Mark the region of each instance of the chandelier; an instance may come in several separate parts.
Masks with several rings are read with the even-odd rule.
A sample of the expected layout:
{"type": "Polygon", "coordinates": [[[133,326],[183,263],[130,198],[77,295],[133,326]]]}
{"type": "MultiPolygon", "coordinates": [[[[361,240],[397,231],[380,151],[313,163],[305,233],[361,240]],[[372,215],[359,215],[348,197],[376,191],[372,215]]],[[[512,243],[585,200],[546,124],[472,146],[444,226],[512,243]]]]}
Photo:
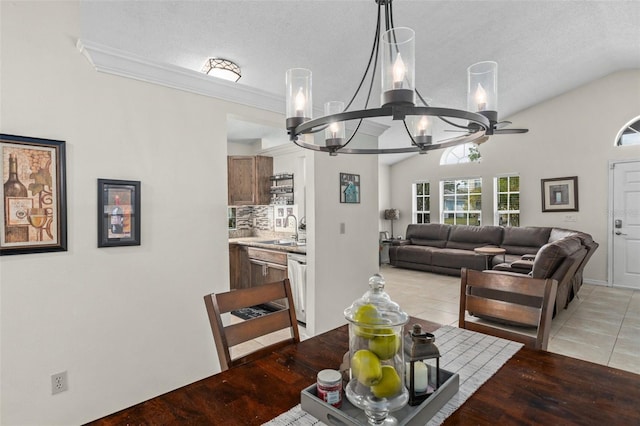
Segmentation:
{"type": "Polygon", "coordinates": [[[450,147],[467,143],[483,144],[491,135],[511,133],[526,133],[528,129],[503,129],[510,121],[498,122],[497,103],[497,63],[489,61],[477,63],[468,68],[467,95],[467,110],[436,107],[430,105],[431,101],[423,97],[415,87],[415,33],[411,28],[395,27],[393,21],[392,0],[375,0],[378,8],[375,36],[368,63],[357,89],[347,105],[339,101],[331,101],[324,104],[324,116],[313,119],[311,70],[301,68],[289,69],[286,73],[286,127],[291,141],[303,148],[335,154],[339,153],[352,154],[425,153],[430,150],[450,147]],[[360,149],[347,147],[357,133],[363,120],[377,117],[390,117],[394,120],[401,120],[411,141],[411,146],[399,148],[360,149]],[[377,108],[368,108],[378,64],[381,70],[381,106],[377,108]],[[359,110],[349,110],[366,82],[368,87],[364,108],[359,110]],[[458,132],[463,134],[454,137],[433,141],[433,126],[443,127],[443,132],[458,132]],[[306,141],[304,135],[317,133],[324,131],[324,145],[306,141]],[[346,138],[345,123],[353,120],[358,122],[350,137],[346,138]],[[382,21],[386,30],[381,35],[382,21]]]}

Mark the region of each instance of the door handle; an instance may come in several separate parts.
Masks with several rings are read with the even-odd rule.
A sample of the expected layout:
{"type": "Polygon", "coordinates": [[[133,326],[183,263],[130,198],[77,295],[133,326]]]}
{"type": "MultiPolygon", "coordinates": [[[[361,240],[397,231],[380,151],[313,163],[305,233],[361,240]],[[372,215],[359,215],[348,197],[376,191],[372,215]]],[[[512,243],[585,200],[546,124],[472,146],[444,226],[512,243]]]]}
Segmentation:
{"type": "Polygon", "coordinates": [[[625,233],[621,233],[620,231],[616,231],[615,234],[618,235],[628,235],[625,233]]]}

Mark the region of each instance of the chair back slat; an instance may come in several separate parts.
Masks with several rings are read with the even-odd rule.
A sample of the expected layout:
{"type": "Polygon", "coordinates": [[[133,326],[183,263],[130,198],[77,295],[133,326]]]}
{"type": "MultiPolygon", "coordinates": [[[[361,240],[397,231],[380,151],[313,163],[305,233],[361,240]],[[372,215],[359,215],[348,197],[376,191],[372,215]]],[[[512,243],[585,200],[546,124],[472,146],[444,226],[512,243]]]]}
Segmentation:
{"type": "Polygon", "coordinates": [[[499,274],[463,269],[461,273],[459,327],[468,329],[524,343],[527,347],[547,350],[552,315],[558,286],[557,280],[547,279],[536,279],[526,276],[519,276],[511,274],[499,274]]]}
{"type": "Polygon", "coordinates": [[[247,361],[268,355],[272,351],[285,345],[300,342],[300,338],[292,293],[289,280],[280,281],[246,289],[235,290],[223,293],[205,295],[204,299],[221,367],[223,371],[247,361]],[[221,315],[237,310],[285,299],[287,308],[234,324],[224,325],[221,315]],[[282,339],[241,357],[233,359],[231,357],[230,348],[245,342],[284,329],[289,329],[290,337],[282,339]]]}
{"type": "Polygon", "coordinates": [[[541,310],[537,308],[498,300],[489,299],[468,294],[467,296],[466,309],[468,312],[472,312],[477,315],[487,316],[507,321],[513,321],[522,325],[532,327],[537,327],[540,321],[540,316],[541,310]]]}
{"type": "Polygon", "coordinates": [[[291,323],[288,310],[281,310],[235,324],[230,325],[225,328],[227,342],[230,347],[285,328],[289,327],[291,323]]]}
{"type": "Polygon", "coordinates": [[[218,307],[221,313],[225,313],[239,309],[262,304],[287,297],[286,291],[281,282],[274,282],[255,287],[240,290],[236,290],[225,293],[220,293],[216,295],[218,303],[218,307]]]}

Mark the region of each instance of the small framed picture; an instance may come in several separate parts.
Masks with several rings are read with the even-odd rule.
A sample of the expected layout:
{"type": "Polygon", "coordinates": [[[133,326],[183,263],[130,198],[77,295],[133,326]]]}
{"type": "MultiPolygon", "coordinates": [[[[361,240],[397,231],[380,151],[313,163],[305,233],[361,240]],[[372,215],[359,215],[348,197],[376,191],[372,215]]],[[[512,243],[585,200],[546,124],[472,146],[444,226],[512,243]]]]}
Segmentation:
{"type": "Polygon", "coordinates": [[[129,246],[140,245],[141,223],[140,181],[98,179],[98,247],[129,246]]]}
{"type": "Polygon", "coordinates": [[[360,175],[356,174],[340,173],[340,203],[360,203],[360,175]]]}
{"type": "Polygon", "coordinates": [[[560,212],[579,211],[578,206],[578,179],[576,175],[572,177],[568,177],[545,179],[541,179],[542,207],[542,212],[560,212]]]}
{"type": "Polygon", "coordinates": [[[0,173],[3,179],[2,204],[0,211],[0,255],[41,253],[67,250],[67,221],[65,145],[64,141],[0,134],[0,173]]]}

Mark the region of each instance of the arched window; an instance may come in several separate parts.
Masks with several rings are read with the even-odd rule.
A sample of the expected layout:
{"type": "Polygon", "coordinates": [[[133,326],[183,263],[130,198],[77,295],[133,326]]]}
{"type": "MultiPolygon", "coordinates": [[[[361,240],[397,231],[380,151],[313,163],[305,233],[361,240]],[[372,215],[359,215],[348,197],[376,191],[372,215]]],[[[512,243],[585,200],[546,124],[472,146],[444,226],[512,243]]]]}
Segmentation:
{"type": "Polygon", "coordinates": [[[457,164],[467,163],[480,160],[480,154],[478,150],[478,146],[474,143],[468,143],[456,146],[445,149],[440,160],[440,165],[457,164]]]}
{"type": "Polygon", "coordinates": [[[617,146],[640,145],[640,115],[627,123],[618,133],[615,140],[617,146]]]}

